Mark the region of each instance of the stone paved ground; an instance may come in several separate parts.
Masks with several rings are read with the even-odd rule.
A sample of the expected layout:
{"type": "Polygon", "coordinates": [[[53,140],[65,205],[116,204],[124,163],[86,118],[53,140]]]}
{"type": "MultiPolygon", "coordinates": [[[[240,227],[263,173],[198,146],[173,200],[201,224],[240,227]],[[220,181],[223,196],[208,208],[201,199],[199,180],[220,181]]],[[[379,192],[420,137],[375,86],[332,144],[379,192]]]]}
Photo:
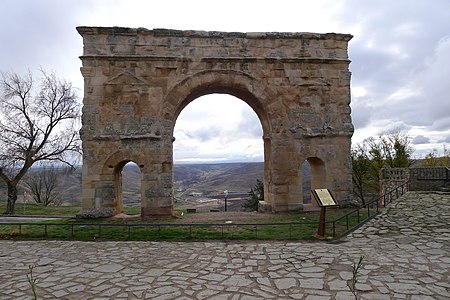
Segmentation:
{"type": "Polygon", "coordinates": [[[304,242],[278,242],[258,241],[236,242],[85,242],[43,241],[0,241],[0,299],[31,299],[31,291],[26,277],[29,265],[36,265],[33,272],[38,279],[38,299],[304,299],[354,299],[348,288],[352,265],[364,254],[364,259],[357,286],[359,299],[450,299],[450,194],[437,194],[409,193],[398,202],[394,203],[375,219],[338,243],[304,242]]]}

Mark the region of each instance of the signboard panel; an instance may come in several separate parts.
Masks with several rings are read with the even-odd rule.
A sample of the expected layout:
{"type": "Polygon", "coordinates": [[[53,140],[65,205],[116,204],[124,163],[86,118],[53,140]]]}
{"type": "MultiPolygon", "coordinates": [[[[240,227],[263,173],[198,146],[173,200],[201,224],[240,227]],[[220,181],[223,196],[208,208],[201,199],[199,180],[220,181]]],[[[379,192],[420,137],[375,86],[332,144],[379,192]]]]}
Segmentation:
{"type": "Polygon", "coordinates": [[[319,206],[324,207],[332,206],[336,206],[337,204],[335,200],[328,189],[314,189],[313,192],[313,194],[319,206]]]}

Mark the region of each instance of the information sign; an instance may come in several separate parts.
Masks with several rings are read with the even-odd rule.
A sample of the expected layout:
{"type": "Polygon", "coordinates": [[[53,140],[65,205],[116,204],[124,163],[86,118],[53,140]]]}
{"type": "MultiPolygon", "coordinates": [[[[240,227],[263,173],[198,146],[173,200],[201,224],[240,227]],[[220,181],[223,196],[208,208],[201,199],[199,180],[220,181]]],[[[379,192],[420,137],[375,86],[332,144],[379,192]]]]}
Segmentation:
{"type": "Polygon", "coordinates": [[[324,207],[332,206],[336,206],[337,204],[335,200],[332,195],[328,189],[314,189],[313,192],[313,194],[319,206],[324,207]]]}

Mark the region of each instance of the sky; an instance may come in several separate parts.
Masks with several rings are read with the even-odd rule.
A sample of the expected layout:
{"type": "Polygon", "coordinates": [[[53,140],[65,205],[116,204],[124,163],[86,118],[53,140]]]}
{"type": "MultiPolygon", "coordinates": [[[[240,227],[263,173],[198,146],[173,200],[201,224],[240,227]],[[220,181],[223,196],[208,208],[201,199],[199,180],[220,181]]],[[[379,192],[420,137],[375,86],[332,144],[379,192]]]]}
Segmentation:
{"type": "MultiPolygon", "coordinates": [[[[354,36],[349,45],[352,100],[352,118],[355,130],[351,143],[356,144],[369,137],[375,137],[392,130],[401,130],[411,138],[417,158],[434,149],[443,150],[443,145],[450,145],[450,0],[332,0],[252,1],[232,0],[222,1],[200,0],[181,1],[109,0],[1,0],[0,5],[0,71],[23,74],[29,70],[37,74],[39,68],[54,72],[60,77],[69,80],[79,91],[80,99],[83,94],[83,79],[80,72],[82,49],[82,37],[76,32],[75,26],[113,26],[215,31],[252,32],[331,32],[348,33],[354,36]]],[[[195,100],[181,112],[175,127],[174,158],[176,162],[207,162],[262,161],[264,156],[261,125],[256,115],[246,103],[229,95],[208,95],[195,100]]]]}

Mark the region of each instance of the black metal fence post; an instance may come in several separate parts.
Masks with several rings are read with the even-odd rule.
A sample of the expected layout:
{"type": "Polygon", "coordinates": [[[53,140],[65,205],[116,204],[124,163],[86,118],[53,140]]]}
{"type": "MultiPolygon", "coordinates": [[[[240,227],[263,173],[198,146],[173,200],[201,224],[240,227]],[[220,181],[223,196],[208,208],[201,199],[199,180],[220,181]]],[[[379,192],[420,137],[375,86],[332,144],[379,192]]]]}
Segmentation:
{"type": "Polygon", "coordinates": [[[333,238],[337,237],[336,236],[336,221],[333,221],[333,238]]]}
{"type": "Polygon", "coordinates": [[[346,218],[346,230],[350,229],[349,228],[349,218],[347,213],[346,218]]]}
{"type": "MultiPolygon", "coordinates": [[[[254,235],[257,240],[260,236],[258,227],[265,226],[271,228],[280,227],[284,233],[280,235],[276,233],[272,236],[267,236],[267,238],[272,238],[276,239],[281,237],[286,238],[285,233],[286,226],[288,226],[288,235],[289,239],[295,239],[297,235],[293,231],[293,226],[300,226],[298,230],[301,230],[301,226],[307,224],[321,224],[325,233],[326,223],[332,223],[332,232],[333,238],[340,236],[360,226],[360,224],[365,222],[377,215],[380,211],[380,205],[383,205],[382,198],[387,203],[391,203],[393,199],[394,195],[398,198],[404,194],[407,190],[406,189],[409,182],[406,182],[401,185],[371,201],[364,206],[360,206],[339,217],[334,220],[326,221],[322,219],[318,222],[298,222],[264,223],[242,224],[234,223],[227,232],[230,234],[228,238],[232,238],[235,232],[238,238],[241,231],[249,226],[254,226],[254,235]],[[367,218],[365,218],[364,210],[367,206],[367,218]],[[357,224],[353,224],[356,212],[357,224]],[[376,205],[376,212],[374,212],[374,205],[376,205]],[[345,222],[345,224],[337,222],[345,222]],[[341,232],[345,229],[345,232],[341,232]]],[[[102,239],[102,226],[107,226],[115,228],[120,227],[127,227],[128,232],[123,237],[123,230],[120,230],[121,234],[117,237],[114,235],[109,238],[126,238],[131,239],[131,226],[148,228],[151,227],[153,232],[158,227],[157,239],[163,238],[162,233],[162,226],[168,227],[169,231],[174,228],[182,228],[181,232],[178,232],[177,236],[181,235],[185,238],[193,238],[193,231],[192,227],[200,225],[198,224],[136,224],[95,224],[91,223],[77,224],[59,224],[55,223],[45,224],[30,224],[16,223],[12,224],[0,224],[15,228],[18,226],[19,234],[22,235],[26,228],[34,226],[44,226],[45,237],[54,236],[53,231],[49,232],[49,226],[60,226],[66,228],[70,225],[70,237],[75,238],[75,225],[78,230],[86,232],[80,232],[81,238],[85,238],[88,235],[92,235],[95,239],[95,226],[98,226],[98,237],[102,239]],[[187,227],[189,227],[189,237],[187,233],[187,227]]],[[[221,224],[205,224],[199,227],[215,227],[214,233],[218,233],[217,231],[221,230],[221,239],[225,238],[225,226],[231,225],[223,223],[221,224]]],[[[249,231],[243,230],[245,237],[249,231]]],[[[265,237],[263,228],[261,237],[265,237]]],[[[172,236],[169,233],[166,238],[172,236]]],[[[107,229],[106,237],[109,231],[107,229]]],[[[157,237],[149,237],[149,239],[157,237]]]]}
{"type": "Polygon", "coordinates": [[[359,225],[360,222],[360,209],[358,206],[357,211],[357,219],[359,225]]]}

